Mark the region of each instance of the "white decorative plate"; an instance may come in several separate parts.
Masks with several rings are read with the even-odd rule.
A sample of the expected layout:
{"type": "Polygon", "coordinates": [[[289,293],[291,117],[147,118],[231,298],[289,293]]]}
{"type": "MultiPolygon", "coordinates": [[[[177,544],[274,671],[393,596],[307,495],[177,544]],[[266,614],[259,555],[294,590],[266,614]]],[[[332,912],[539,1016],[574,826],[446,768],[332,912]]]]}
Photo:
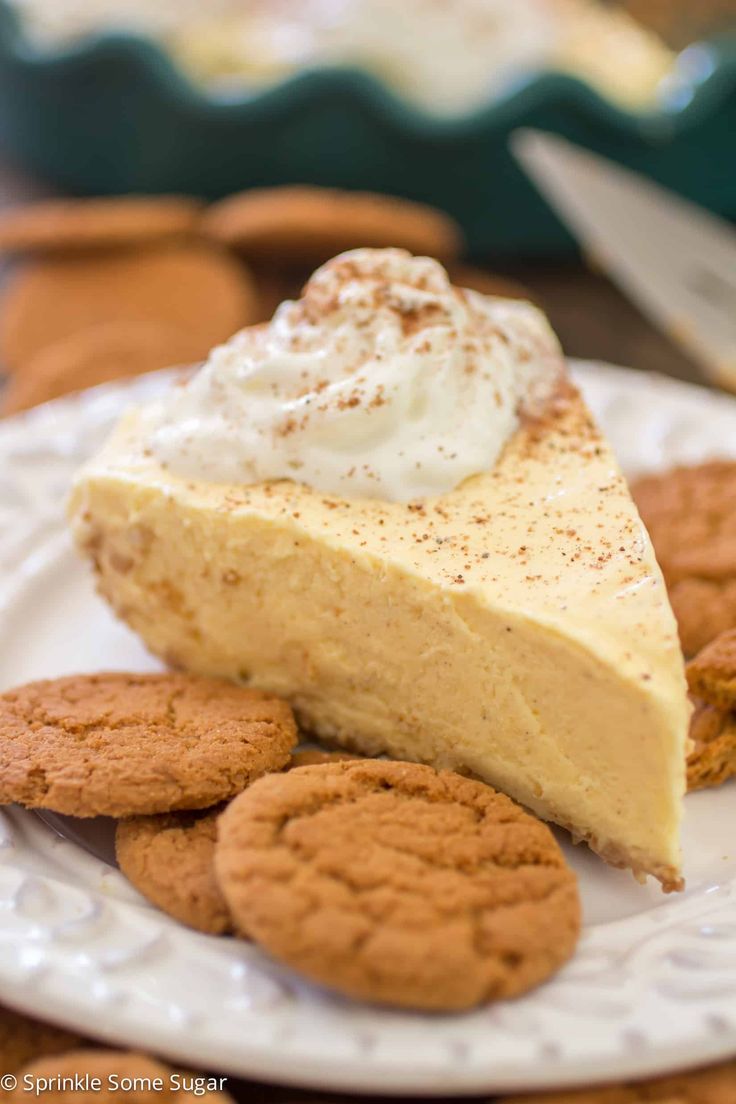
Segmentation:
{"type": "MultiPolygon", "coordinates": [[[[8,1003],[121,1043],[153,1049],[194,1066],[302,1086],[373,1092],[448,1094],[566,1085],[659,1072],[736,1054],[736,786],[689,796],[684,838],[687,890],[671,897],[607,867],[584,848],[564,847],[581,880],[586,926],[577,955],[557,977],[527,997],[460,1016],[430,1016],[392,1012],[342,1001],[304,984],[245,943],[205,937],[183,928],[148,906],[103,859],[110,851],[110,824],[46,818],[11,808],[0,812],[0,995],[8,1003]]],[[[72,470],[96,445],[123,405],[162,386],[154,377],[64,400],[0,424],[0,688],[38,677],[100,668],[154,668],[142,647],[94,595],[86,567],[75,558],[63,528],[62,501],[72,470]]],[[[610,367],[578,364],[576,375],[629,473],[736,451],[736,401],[695,387],[610,367]]]]}

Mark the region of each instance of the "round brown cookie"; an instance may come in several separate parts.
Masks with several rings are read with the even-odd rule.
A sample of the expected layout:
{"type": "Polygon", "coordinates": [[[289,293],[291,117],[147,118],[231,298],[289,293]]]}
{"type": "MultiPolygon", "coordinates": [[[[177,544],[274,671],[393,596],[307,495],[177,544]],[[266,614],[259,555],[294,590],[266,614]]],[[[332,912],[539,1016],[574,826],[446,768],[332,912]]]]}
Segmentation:
{"type": "Polygon", "coordinates": [[[651,537],[666,580],[671,601],[678,621],[683,649],[686,655],[692,656],[723,631],[736,627],[736,461],[715,461],[690,467],[682,467],[636,481],[632,487],[632,493],[651,537]]]}
{"type": "Polygon", "coordinates": [[[448,260],[456,258],[463,249],[462,233],[453,219],[437,209],[398,197],[309,186],[284,186],[246,191],[215,204],[205,213],[202,223],[203,232],[215,240],[240,250],[249,258],[267,260],[287,266],[301,263],[318,264],[343,251],[357,247],[402,247],[413,253],[448,260]]]}
{"type": "Polygon", "coordinates": [[[220,934],[230,931],[232,927],[229,912],[214,875],[214,852],[220,808],[202,813],[173,813],[118,821],[115,840],[116,855],[121,871],[142,894],[159,908],[182,923],[205,933],[220,934]]]}
{"type": "Polygon", "coordinates": [[[579,1090],[565,1090],[561,1092],[528,1094],[500,1098],[496,1104],[732,1104],[736,1099],[736,1061],[703,1070],[635,1083],[579,1090]]]}
{"type": "Polygon", "coordinates": [[[11,377],[2,395],[2,413],[7,416],[70,393],[108,382],[190,362],[194,359],[196,344],[187,331],[156,322],[113,322],[91,327],[73,334],[41,350],[18,372],[11,377]]]}
{"type": "Polygon", "coordinates": [[[133,246],[194,234],[204,205],[195,199],[179,196],[126,196],[81,199],[45,200],[31,204],[7,209],[0,213],[0,252],[48,253],[133,246]]]}
{"type": "Polygon", "coordinates": [[[736,708],[736,629],[721,634],[708,644],[687,666],[687,676],[689,688],[692,694],[718,707],[731,710],[736,708]]]}
{"type": "Polygon", "coordinates": [[[0,695],[0,735],[4,757],[0,773],[0,804],[15,802],[80,817],[103,815],[118,817],[207,808],[236,794],[264,772],[284,768],[297,741],[296,727],[288,705],[265,694],[222,681],[174,673],[140,675],[117,672],[74,676],[31,683],[0,695]]]}
{"type": "Polygon", "coordinates": [[[250,273],[239,261],[210,245],[194,243],[156,247],[134,252],[111,252],[36,261],[21,269],[11,281],[0,306],[0,360],[10,372],[23,368],[44,348],[94,325],[116,322],[156,322],[186,334],[192,359],[204,358],[211,348],[258,318],[258,300],[250,273]]]}
{"type": "Polygon", "coordinates": [[[463,264],[448,265],[447,271],[451,281],[454,286],[473,290],[485,295],[496,297],[529,300],[533,299],[531,293],[520,284],[510,278],[492,273],[480,268],[463,264]]]}
{"type": "Polygon", "coordinates": [[[176,1070],[146,1055],[134,1052],[101,1049],[97,1050],[75,1050],[56,1058],[45,1058],[27,1065],[20,1074],[18,1086],[10,1096],[11,1101],[19,1103],[28,1100],[29,1092],[24,1086],[23,1077],[32,1078],[35,1083],[41,1082],[43,1090],[39,1095],[49,1104],[62,1104],[109,1096],[118,1099],[122,1097],[130,1104],[154,1104],[154,1102],[199,1101],[209,1104],[232,1104],[232,1098],[224,1091],[213,1088],[211,1084],[225,1080],[176,1070]],[[76,1077],[100,1080],[100,1087],[87,1090],[73,1087],[76,1077]],[[195,1077],[201,1078],[201,1089],[198,1093],[189,1079],[195,1077]],[[70,1079],[65,1083],[53,1079],[70,1079]]]}
{"type": "Polygon", "coordinates": [[[84,1040],[74,1033],[35,1020],[0,1006],[0,1074],[14,1074],[28,1062],[45,1055],[55,1055],[83,1045],[84,1040]]]}
{"type": "Polygon", "coordinates": [[[580,908],[576,882],[548,828],[489,787],[453,773],[404,762],[361,760],[303,767],[260,780],[229,805],[219,820],[215,862],[217,876],[236,925],[276,958],[319,983],[356,998],[425,1010],[461,1010],[492,999],[517,995],[540,983],[571,956],[580,932],[580,908]]]}
{"type": "Polygon", "coordinates": [[[345,752],[325,750],[318,748],[307,748],[293,752],[287,769],[337,762],[358,760],[362,757],[345,752]]]}

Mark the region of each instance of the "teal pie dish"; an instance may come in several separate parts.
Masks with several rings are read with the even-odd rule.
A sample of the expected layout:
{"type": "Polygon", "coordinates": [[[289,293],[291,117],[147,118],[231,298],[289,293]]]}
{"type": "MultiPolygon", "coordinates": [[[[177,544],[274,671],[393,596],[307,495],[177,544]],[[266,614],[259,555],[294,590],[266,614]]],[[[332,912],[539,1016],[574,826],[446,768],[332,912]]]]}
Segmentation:
{"type": "Polygon", "coordinates": [[[54,52],[41,52],[26,40],[15,14],[0,0],[0,145],[12,158],[72,193],[185,192],[212,198],[248,187],[298,182],[391,192],[435,204],[459,219],[473,255],[554,255],[572,247],[569,236],[509,156],[508,135],[519,126],[550,130],[645,174],[723,216],[736,217],[736,35],[694,45],[682,54],[665,105],[642,115],[623,110],[571,75],[548,73],[521,80],[490,104],[461,118],[437,118],[405,102],[367,73],[346,68],[304,71],[275,86],[235,99],[218,99],[192,84],[155,42],[129,34],[104,34],[54,52]]]}

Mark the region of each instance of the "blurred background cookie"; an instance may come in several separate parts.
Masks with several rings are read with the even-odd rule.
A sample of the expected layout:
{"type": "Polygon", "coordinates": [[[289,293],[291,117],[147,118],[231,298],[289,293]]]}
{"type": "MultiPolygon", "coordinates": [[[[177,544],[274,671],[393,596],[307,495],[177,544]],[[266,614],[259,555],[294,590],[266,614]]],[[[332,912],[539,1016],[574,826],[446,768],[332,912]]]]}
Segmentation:
{"type": "Polygon", "coordinates": [[[632,494],[651,537],[666,580],[671,602],[678,622],[682,646],[686,656],[693,656],[720,633],[736,626],[736,461],[712,461],[699,465],[680,467],[635,481],[632,486],[632,494]]]}
{"type": "Polygon", "coordinates": [[[242,252],[250,260],[271,262],[275,259],[314,266],[347,249],[362,246],[378,247],[391,246],[404,248],[415,254],[432,256],[444,261],[457,258],[463,249],[462,232],[451,218],[435,208],[393,196],[304,186],[284,186],[279,188],[256,189],[229,197],[209,208],[202,220],[202,231],[214,240],[242,252]]]}
{"type": "Polygon", "coordinates": [[[70,393],[118,379],[126,378],[173,366],[189,364],[197,358],[198,339],[185,330],[166,323],[127,321],[103,323],[81,330],[48,345],[35,354],[9,381],[0,399],[0,408],[4,415],[9,415],[70,393]]]}
{"type": "Polygon", "coordinates": [[[189,339],[192,359],[204,358],[210,349],[258,317],[258,296],[249,271],[237,260],[211,245],[190,243],[145,249],[136,252],[122,251],[39,260],[15,273],[0,304],[0,359],[11,372],[19,370],[48,345],[93,326],[114,322],[158,322],[176,329],[189,339]]]}
{"type": "Polygon", "coordinates": [[[168,196],[120,196],[94,198],[49,200],[11,208],[0,213],[0,253],[59,253],[108,248],[138,246],[168,239],[186,237],[196,231],[203,203],[190,197],[168,196]]]}

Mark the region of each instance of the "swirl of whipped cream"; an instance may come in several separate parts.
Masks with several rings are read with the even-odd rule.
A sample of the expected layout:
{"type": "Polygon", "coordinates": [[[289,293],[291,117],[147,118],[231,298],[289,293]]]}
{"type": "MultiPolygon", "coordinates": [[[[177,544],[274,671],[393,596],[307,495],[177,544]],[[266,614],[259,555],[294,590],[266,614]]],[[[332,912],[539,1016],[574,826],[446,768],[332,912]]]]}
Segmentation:
{"type": "Polygon", "coordinates": [[[559,346],[543,315],[529,303],[490,297],[454,288],[441,264],[395,249],[358,249],[338,256],[313,273],[299,301],[282,303],[269,324],[245,330],[212,352],[205,366],[186,386],[176,389],[149,412],[149,447],[160,463],[179,476],[214,482],[244,485],[287,478],[339,496],[404,501],[446,493],[474,474],[490,470],[519,423],[520,413],[537,414],[558,385],[563,363],[559,346]]]}

